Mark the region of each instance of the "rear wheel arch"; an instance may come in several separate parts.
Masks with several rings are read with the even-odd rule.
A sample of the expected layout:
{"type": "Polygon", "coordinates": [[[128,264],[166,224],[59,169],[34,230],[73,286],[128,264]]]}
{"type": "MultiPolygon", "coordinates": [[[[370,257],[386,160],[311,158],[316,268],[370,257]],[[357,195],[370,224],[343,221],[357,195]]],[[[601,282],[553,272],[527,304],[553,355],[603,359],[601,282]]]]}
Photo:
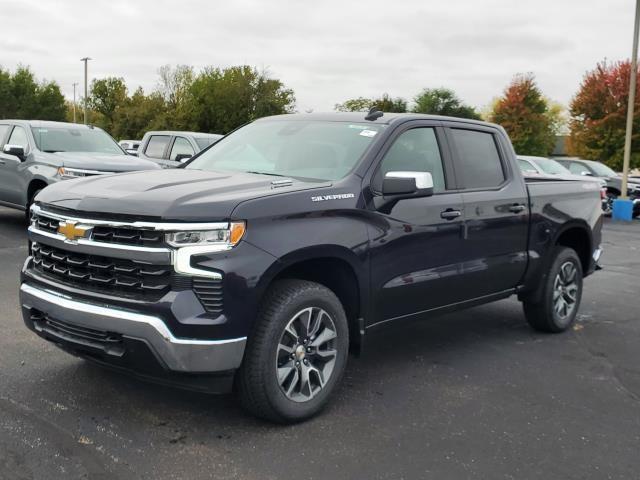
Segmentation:
{"type": "Polygon", "coordinates": [[[593,243],[591,231],[586,222],[574,221],[564,226],[557,233],[553,243],[554,246],[563,246],[573,249],[577,254],[581,262],[583,271],[587,272],[591,263],[591,257],[593,249],[593,243]]]}

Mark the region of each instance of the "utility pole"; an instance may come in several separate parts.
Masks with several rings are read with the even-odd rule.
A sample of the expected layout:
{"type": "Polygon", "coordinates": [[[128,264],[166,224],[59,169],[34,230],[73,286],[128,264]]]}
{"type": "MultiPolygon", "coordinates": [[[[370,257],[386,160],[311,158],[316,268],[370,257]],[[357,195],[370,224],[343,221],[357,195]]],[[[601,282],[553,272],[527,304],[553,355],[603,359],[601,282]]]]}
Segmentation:
{"type": "Polygon", "coordinates": [[[629,88],[624,149],[623,164],[623,168],[620,197],[613,202],[612,215],[612,220],[632,221],[633,215],[633,202],[629,199],[627,194],[629,169],[631,152],[631,141],[633,126],[634,109],[637,80],[637,68],[638,38],[640,23],[640,0],[636,0],[636,4],[631,62],[629,88]]]}
{"type": "Polygon", "coordinates": [[[79,83],[75,82],[71,85],[73,85],[73,123],[77,123],[76,118],[76,87],[78,84],[79,83]]]}
{"type": "Polygon", "coordinates": [[[632,54],[631,60],[630,82],[626,123],[626,130],[624,150],[622,187],[621,198],[627,200],[627,190],[628,174],[630,162],[631,148],[631,142],[633,123],[636,88],[637,70],[638,38],[640,23],[640,0],[636,0],[636,7],[634,28],[632,54]]]}
{"type": "Polygon", "coordinates": [[[88,61],[92,59],[88,57],[85,57],[80,60],[84,63],[84,124],[88,124],[88,116],[87,112],[88,108],[88,61]]]}

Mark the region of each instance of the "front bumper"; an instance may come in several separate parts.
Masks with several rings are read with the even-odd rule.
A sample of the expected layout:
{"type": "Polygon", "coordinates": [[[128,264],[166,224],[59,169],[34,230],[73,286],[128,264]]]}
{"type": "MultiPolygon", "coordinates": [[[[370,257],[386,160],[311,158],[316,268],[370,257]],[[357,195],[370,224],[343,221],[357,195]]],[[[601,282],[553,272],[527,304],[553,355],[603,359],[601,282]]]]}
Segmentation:
{"type": "MultiPolygon", "coordinates": [[[[231,371],[240,367],[246,343],[246,337],[221,340],[191,339],[175,337],[160,318],[154,316],[77,300],[57,292],[36,287],[24,282],[20,289],[20,299],[24,320],[28,327],[45,337],[69,348],[74,348],[74,344],[80,349],[100,349],[100,344],[87,345],[86,337],[72,334],[77,331],[102,332],[107,331],[125,339],[144,343],[154,355],[160,367],[170,372],[191,373],[209,373],[231,371]],[[38,331],[38,325],[33,321],[34,315],[68,323],[71,327],[63,331],[72,333],[55,333],[38,331]]],[[[110,356],[121,357],[123,352],[119,350],[110,351],[107,345],[99,357],[109,364],[110,356]]]]}

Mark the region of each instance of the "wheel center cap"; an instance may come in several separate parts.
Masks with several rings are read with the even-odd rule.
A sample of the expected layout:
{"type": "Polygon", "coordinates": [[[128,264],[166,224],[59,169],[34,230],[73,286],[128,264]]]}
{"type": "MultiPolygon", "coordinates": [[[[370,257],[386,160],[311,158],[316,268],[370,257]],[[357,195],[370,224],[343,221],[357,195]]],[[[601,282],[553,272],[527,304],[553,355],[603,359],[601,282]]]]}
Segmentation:
{"type": "Polygon", "coordinates": [[[299,345],[295,350],[295,354],[297,359],[300,361],[304,359],[306,351],[304,346],[303,345],[299,345]]]}

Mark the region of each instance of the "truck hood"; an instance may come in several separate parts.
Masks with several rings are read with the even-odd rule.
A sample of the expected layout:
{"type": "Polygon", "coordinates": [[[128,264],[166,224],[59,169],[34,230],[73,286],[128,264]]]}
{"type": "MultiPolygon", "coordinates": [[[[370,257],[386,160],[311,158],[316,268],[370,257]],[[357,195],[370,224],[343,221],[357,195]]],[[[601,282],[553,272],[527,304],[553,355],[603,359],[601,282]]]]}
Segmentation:
{"type": "Polygon", "coordinates": [[[72,168],[113,172],[124,172],[142,170],[155,170],[161,168],[157,163],[139,158],[134,156],[122,154],[123,155],[89,152],[57,152],[55,153],[42,153],[45,155],[52,155],[58,162],[62,161],[62,166],[72,168]]]}
{"type": "Polygon", "coordinates": [[[182,169],[165,169],[151,172],[137,172],[90,177],[83,179],[59,182],[44,189],[36,199],[40,203],[90,214],[95,213],[103,217],[109,215],[125,215],[143,219],[157,219],[177,221],[212,221],[228,219],[237,205],[243,201],[273,195],[327,187],[331,182],[307,182],[291,179],[291,184],[284,186],[276,186],[272,182],[284,179],[278,177],[236,172],[218,172],[182,169]]]}

